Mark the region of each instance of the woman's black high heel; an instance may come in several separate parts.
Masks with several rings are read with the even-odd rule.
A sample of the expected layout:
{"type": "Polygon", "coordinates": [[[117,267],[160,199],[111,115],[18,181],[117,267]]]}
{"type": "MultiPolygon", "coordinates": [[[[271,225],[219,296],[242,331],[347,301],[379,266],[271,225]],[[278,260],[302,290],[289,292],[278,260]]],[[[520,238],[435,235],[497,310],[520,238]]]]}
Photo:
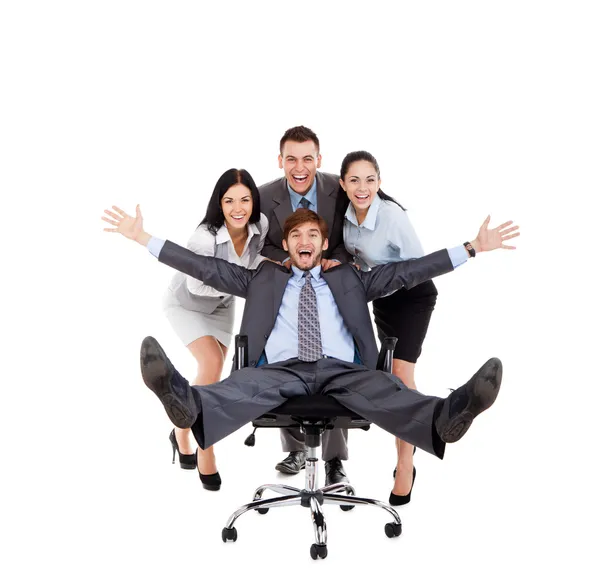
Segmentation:
{"type": "Polygon", "coordinates": [[[183,469],[191,470],[196,468],[197,464],[196,454],[183,454],[179,451],[179,447],[175,435],[174,428],[168,437],[172,445],[173,450],[173,454],[172,463],[175,463],[175,456],[177,452],[179,459],[180,467],[183,469]]]}
{"type": "Polygon", "coordinates": [[[209,475],[205,475],[201,474],[198,469],[198,472],[203,488],[210,491],[218,491],[221,486],[221,479],[218,471],[215,473],[209,475]]]}
{"type": "Polygon", "coordinates": [[[412,490],[416,476],[416,469],[413,465],[413,479],[409,493],[406,495],[397,495],[393,493],[390,493],[389,504],[393,506],[398,506],[410,503],[412,490]]]}

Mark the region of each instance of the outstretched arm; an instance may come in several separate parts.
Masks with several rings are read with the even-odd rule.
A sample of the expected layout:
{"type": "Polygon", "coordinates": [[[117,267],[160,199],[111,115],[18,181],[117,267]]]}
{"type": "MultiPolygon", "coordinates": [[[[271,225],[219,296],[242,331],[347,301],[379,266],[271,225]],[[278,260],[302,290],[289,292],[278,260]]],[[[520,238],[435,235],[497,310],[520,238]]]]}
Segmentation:
{"type": "Polygon", "coordinates": [[[107,232],[118,233],[131,240],[133,240],[146,247],[151,237],[151,236],[143,230],[143,219],[139,203],[136,207],[136,213],[135,217],[129,215],[118,207],[113,205],[112,208],[115,211],[105,210],[106,215],[102,216],[102,220],[116,227],[103,229],[107,232]]]}
{"type": "MultiPolygon", "coordinates": [[[[403,287],[411,288],[423,282],[451,271],[468,260],[470,254],[465,244],[451,249],[438,251],[417,259],[391,263],[375,267],[371,271],[358,273],[365,287],[369,301],[391,293],[403,287]]],[[[480,228],[477,237],[469,243],[477,253],[501,249],[513,250],[517,247],[506,245],[505,242],[520,235],[519,226],[511,226],[513,222],[508,221],[493,229],[489,229],[490,216],[488,216],[480,228]]]]}
{"type": "Polygon", "coordinates": [[[131,216],[116,206],[112,206],[113,211],[105,210],[106,215],[101,218],[115,228],[104,228],[106,232],[120,233],[125,237],[149,248],[160,261],[175,269],[195,278],[224,293],[239,296],[245,298],[248,285],[252,277],[252,272],[244,268],[214,257],[200,256],[189,250],[169,241],[163,241],[153,237],[143,230],[143,220],[139,204],[136,208],[136,217],[131,216]]]}

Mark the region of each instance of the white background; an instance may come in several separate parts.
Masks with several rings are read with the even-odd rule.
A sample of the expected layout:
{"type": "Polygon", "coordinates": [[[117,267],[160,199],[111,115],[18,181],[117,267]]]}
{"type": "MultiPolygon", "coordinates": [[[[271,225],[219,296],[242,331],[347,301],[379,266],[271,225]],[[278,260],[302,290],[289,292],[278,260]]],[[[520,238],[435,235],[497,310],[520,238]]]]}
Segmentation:
{"type": "MultiPolygon", "coordinates": [[[[7,579],[163,579],[239,577],[294,580],[316,575],[337,579],[394,578],[449,579],[597,578],[597,523],[598,312],[596,292],[600,114],[598,11],[596,2],[515,1],[493,2],[132,2],[3,2],[0,13],[0,190],[2,194],[2,469],[2,578],[7,579]],[[259,184],[283,175],[276,165],[281,133],[299,123],[313,128],[321,140],[324,171],[337,172],[346,152],[366,148],[380,160],[384,190],[405,204],[427,252],[472,239],[488,212],[494,225],[511,218],[523,228],[517,251],[482,255],[436,282],[440,295],[417,371],[419,390],[442,396],[465,381],[490,355],[502,358],[505,368],[502,392],[494,408],[479,419],[464,440],[448,448],[444,462],[419,451],[415,458],[418,474],[411,505],[399,508],[405,531],[399,539],[386,539],[384,512],[361,506],[348,514],[328,505],[329,558],[314,563],[307,554],[313,538],[308,511],[295,507],[238,520],[238,543],[222,544],[219,534],[230,512],[250,499],[255,485],[278,479],[272,467],[281,457],[277,432],[260,431],[256,448],[242,446],[249,429],[241,430],[216,446],[223,487],[219,493],[204,492],[196,476],[170,464],[169,420],[140,379],[138,343],[148,333],[158,338],[185,376],[194,377],[194,362],[163,318],[159,301],[172,273],[136,244],[102,231],[101,212],[113,203],[131,211],[140,202],[148,232],[183,243],[201,219],[217,178],[228,167],[246,167],[259,184]]],[[[350,435],[351,457],[346,469],[359,494],[387,500],[396,456],[392,437],[375,428],[350,435]]]]}

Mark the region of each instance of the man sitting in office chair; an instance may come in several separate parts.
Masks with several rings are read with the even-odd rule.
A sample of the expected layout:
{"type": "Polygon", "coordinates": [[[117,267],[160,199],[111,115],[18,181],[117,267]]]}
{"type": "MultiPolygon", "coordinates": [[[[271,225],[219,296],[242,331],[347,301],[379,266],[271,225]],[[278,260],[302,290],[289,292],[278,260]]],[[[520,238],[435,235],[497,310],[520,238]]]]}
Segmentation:
{"type": "Polygon", "coordinates": [[[489,216],[483,224],[475,240],[448,250],[441,250],[415,260],[385,264],[363,273],[347,263],[321,273],[321,254],[327,247],[327,225],[317,214],[309,210],[298,210],[285,221],[284,245],[292,261],[292,271],[270,261],[263,262],[257,270],[250,270],[213,257],[200,256],[171,242],[157,239],[144,232],[140,207],[133,218],[120,210],[118,219],[111,211],[113,230],[147,247],[160,261],[217,289],[246,299],[240,333],[248,336],[250,366],[233,372],[227,379],[211,385],[193,387],[178,373],[154,337],[146,337],[141,346],[141,368],[144,382],[159,398],[172,422],[181,429],[191,427],[198,444],[204,449],[292,397],[319,393],[331,396],[347,408],[396,436],[443,459],[446,443],[455,442],[465,434],[475,417],[494,403],[501,383],[502,367],[500,360],[492,357],[467,382],[444,399],[409,390],[396,376],[375,370],[378,354],[367,302],[403,287],[410,288],[424,281],[451,271],[477,253],[501,248],[514,249],[504,241],[519,235],[509,221],[494,229],[488,229],[489,216]]]}

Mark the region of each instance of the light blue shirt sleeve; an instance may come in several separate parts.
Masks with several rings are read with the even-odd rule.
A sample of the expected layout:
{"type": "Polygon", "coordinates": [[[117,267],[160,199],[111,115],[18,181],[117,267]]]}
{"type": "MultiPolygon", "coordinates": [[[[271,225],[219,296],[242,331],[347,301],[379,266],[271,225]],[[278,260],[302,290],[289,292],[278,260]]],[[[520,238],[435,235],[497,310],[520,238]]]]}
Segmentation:
{"type": "Polygon", "coordinates": [[[154,257],[158,258],[159,255],[166,241],[152,236],[147,245],[148,250],[154,257]]]}
{"type": "Polygon", "coordinates": [[[456,268],[461,265],[468,261],[469,256],[463,244],[459,246],[455,247],[447,250],[454,268],[456,268]]]}

